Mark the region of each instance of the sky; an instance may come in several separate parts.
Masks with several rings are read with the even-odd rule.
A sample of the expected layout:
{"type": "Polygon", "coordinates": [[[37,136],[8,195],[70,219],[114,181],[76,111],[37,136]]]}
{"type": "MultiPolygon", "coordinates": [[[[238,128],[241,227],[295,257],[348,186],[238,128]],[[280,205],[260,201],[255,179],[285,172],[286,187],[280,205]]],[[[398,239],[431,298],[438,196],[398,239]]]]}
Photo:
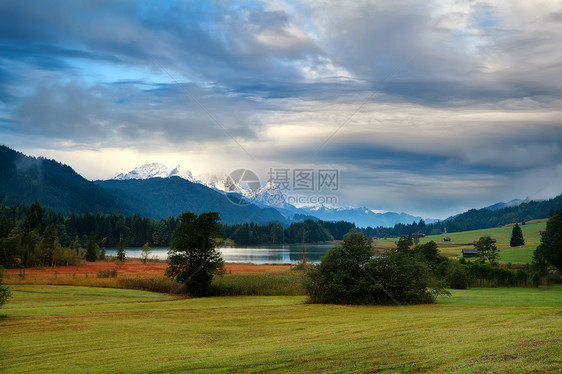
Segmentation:
{"type": "Polygon", "coordinates": [[[16,1],[0,0],[0,143],[27,154],[52,158],[67,164],[89,180],[108,179],[146,163],[159,162],[172,166],[179,164],[196,175],[223,175],[241,167],[255,172],[263,183],[271,170],[329,169],[338,171],[337,205],[366,206],[374,210],[404,212],[431,218],[442,218],[470,209],[518,198],[546,199],[562,193],[562,1],[264,1],[16,1]]]}

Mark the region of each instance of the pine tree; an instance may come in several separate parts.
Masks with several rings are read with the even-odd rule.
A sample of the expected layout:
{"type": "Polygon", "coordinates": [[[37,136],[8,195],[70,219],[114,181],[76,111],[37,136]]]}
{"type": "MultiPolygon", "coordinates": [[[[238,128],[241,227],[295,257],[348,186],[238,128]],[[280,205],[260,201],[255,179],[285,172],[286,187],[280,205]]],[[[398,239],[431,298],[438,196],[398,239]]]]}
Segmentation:
{"type": "Polygon", "coordinates": [[[558,210],[547,222],[546,228],[541,238],[541,243],[534,252],[533,259],[533,264],[545,274],[549,265],[552,265],[562,271],[562,215],[558,210]]]}
{"type": "Polygon", "coordinates": [[[179,217],[180,225],[174,230],[174,234],[169,251],[169,265],[166,271],[168,276],[183,284],[186,291],[193,296],[204,296],[210,294],[213,275],[224,273],[224,262],[220,252],[216,250],[216,243],[214,238],[219,229],[219,214],[215,212],[202,213],[198,216],[191,212],[185,212],[179,217]]]}
{"type": "Polygon", "coordinates": [[[86,260],[90,262],[92,262],[97,261],[99,248],[95,241],[94,235],[92,232],[89,237],[87,246],[86,255],[86,260]]]}
{"type": "Polygon", "coordinates": [[[510,247],[515,247],[525,245],[525,242],[522,231],[518,224],[516,223],[512,231],[512,233],[510,241],[510,247]]]}

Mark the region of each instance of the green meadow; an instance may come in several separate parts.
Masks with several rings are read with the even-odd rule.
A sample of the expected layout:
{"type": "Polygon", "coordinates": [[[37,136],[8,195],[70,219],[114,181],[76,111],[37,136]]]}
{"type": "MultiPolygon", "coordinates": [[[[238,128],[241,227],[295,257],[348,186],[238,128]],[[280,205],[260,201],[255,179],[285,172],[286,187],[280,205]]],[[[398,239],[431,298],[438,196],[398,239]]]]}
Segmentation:
{"type": "Polygon", "coordinates": [[[4,373],[164,373],[299,372],[326,373],[361,372],[408,373],[412,372],[457,373],[545,373],[562,372],[562,285],[549,288],[476,289],[453,291],[452,297],[440,297],[437,304],[409,306],[352,306],[307,304],[302,296],[219,297],[188,299],[142,291],[74,286],[14,285],[14,298],[0,310],[0,370],[4,373]]]}
{"type": "MultiPolygon", "coordinates": [[[[489,236],[497,240],[496,246],[500,249],[500,263],[524,264],[532,262],[532,256],[535,249],[540,243],[540,231],[546,229],[546,220],[537,220],[520,226],[526,243],[524,246],[516,247],[511,248],[509,245],[513,224],[494,228],[443,234],[439,235],[430,235],[420,239],[420,243],[425,243],[431,240],[435,241],[439,246],[440,251],[444,254],[451,257],[462,257],[462,248],[473,248],[472,243],[483,236],[489,236]],[[448,242],[442,241],[444,237],[450,237],[452,241],[448,242]]],[[[377,239],[374,245],[385,245],[394,244],[399,238],[389,238],[385,239],[377,239]]]]}

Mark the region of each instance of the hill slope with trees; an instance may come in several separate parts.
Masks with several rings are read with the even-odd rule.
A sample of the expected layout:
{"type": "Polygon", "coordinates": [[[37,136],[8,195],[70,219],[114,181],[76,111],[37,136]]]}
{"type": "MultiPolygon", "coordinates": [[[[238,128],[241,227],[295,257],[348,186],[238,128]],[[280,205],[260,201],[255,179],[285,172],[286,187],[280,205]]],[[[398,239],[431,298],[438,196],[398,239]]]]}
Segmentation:
{"type": "Polygon", "coordinates": [[[118,212],[124,214],[133,213],[119,199],[100,187],[82,177],[70,167],[53,160],[28,156],[4,146],[0,145],[0,203],[7,206],[22,204],[30,204],[37,200],[44,207],[52,209],[63,214],[91,212],[102,213],[109,213],[118,212]]]}
{"type": "Polygon", "coordinates": [[[239,205],[232,202],[228,197],[205,186],[177,177],[168,178],[153,178],[141,180],[137,179],[97,181],[96,184],[111,192],[127,204],[136,213],[155,218],[178,217],[182,212],[189,211],[199,214],[211,211],[218,212],[223,223],[230,224],[245,222],[253,222],[262,224],[270,222],[285,222],[285,218],[276,210],[272,208],[261,208],[252,204],[239,205]]]}

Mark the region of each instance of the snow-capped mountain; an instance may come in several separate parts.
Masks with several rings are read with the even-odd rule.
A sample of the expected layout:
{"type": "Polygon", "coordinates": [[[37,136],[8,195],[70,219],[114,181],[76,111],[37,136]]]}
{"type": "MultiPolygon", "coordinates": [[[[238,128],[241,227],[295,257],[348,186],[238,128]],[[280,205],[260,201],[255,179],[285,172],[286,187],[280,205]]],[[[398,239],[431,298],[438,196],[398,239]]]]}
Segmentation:
{"type": "Polygon", "coordinates": [[[374,227],[382,226],[387,227],[391,227],[398,223],[410,224],[414,221],[418,222],[422,218],[405,213],[385,212],[378,212],[366,207],[353,208],[349,208],[322,205],[318,206],[310,206],[298,208],[302,213],[314,216],[322,220],[329,221],[337,221],[341,220],[355,223],[359,227],[365,227],[369,226],[374,227]]]}
{"type": "Polygon", "coordinates": [[[292,205],[285,200],[286,195],[272,182],[268,182],[262,187],[244,182],[237,181],[238,179],[245,180],[245,178],[225,175],[221,178],[214,175],[206,175],[194,177],[192,173],[178,165],[173,168],[168,168],[165,164],[151,163],[136,168],[125,174],[120,174],[112,179],[117,180],[140,179],[178,177],[203,185],[223,194],[238,194],[253,204],[263,208],[274,208],[286,218],[291,220],[295,216],[306,216],[328,221],[338,221],[342,220],[355,223],[359,227],[393,226],[397,223],[410,223],[418,221],[422,218],[405,213],[381,212],[365,207],[346,207],[324,204],[303,204],[296,206],[292,205]]]}
{"type": "Polygon", "coordinates": [[[151,163],[140,166],[125,174],[122,173],[114,177],[113,180],[141,179],[141,180],[158,177],[159,178],[166,178],[175,176],[197,183],[201,182],[195,178],[190,171],[183,169],[180,165],[176,165],[174,168],[170,168],[163,164],[159,163],[151,163]]]}

